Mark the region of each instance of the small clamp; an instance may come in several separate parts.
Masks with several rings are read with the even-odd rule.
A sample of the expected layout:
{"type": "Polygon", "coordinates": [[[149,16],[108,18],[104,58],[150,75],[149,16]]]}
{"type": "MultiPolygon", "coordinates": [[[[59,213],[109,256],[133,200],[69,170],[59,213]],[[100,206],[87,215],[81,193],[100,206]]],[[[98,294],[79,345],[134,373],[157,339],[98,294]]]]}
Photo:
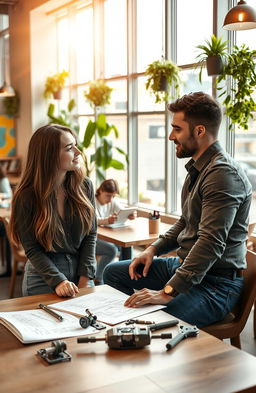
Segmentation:
{"type": "Polygon", "coordinates": [[[97,321],[97,316],[92,314],[89,310],[90,309],[86,309],[87,316],[84,316],[79,319],[80,326],[84,328],[86,328],[89,326],[91,326],[98,330],[101,330],[106,328],[106,326],[102,324],[97,321]]]}
{"type": "Polygon", "coordinates": [[[137,324],[150,325],[156,323],[151,321],[138,320],[134,319],[130,319],[126,321],[125,324],[128,325],[133,324],[137,324]]]}
{"type": "Polygon", "coordinates": [[[52,346],[48,348],[44,348],[37,351],[37,354],[44,360],[49,364],[55,364],[61,362],[71,361],[72,357],[66,350],[67,348],[66,343],[63,341],[56,340],[58,341],[52,341],[52,346]]]}

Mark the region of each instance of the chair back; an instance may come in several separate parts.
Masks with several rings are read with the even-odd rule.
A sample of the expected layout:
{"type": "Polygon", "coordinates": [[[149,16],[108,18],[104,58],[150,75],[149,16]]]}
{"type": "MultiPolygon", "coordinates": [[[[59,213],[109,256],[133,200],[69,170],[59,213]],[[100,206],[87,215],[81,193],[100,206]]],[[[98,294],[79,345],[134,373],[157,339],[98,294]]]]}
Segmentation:
{"type": "Polygon", "coordinates": [[[4,217],[0,217],[0,221],[3,223],[5,230],[7,238],[9,242],[12,253],[12,256],[14,259],[21,260],[22,263],[26,257],[25,256],[25,252],[21,244],[18,247],[11,242],[10,237],[10,233],[9,222],[8,218],[4,217]]]}
{"type": "Polygon", "coordinates": [[[244,280],[244,285],[242,293],[239,301],[235,308],[224,320],[208,326],[202,329],[205,331],[221,339],[230,338],[232,343],[232,338],[237,338],[237,343],[239,340],[239,336],[243,329],[248,319],[251,310],[253,305],[256,298],[256,253],[247,249],[246,261],[247,259],[247,269],[245,269],[243,274],[244,280]]]}
{"type": "Polygon", "coordinates": [[[244,285],[242,294],[239,303],[234,311],[235,315],[235,320],[239,321],[242,325],[242,331],[248,318],[254,302],[256,298],[256,253],[247,249],[246,261],[247,259],[247,269],[243,272],[244,281],[244,285]]]}

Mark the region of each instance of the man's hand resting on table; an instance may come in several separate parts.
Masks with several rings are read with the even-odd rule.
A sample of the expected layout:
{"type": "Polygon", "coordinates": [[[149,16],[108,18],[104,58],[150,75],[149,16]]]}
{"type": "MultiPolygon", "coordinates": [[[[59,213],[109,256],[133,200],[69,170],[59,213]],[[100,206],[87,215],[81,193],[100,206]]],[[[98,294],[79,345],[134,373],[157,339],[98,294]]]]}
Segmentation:
{"type": "Polygon", "coordinates": [[[152,290],[144,288],[144,289],[138,291],[129,297],[124,304],[124,306],[137,308],[147,304],[159,304],[164,305],[170,302],[173,298],[170,296],[165,294],[163,290],[155,291],[157,290],[152,290]]]}

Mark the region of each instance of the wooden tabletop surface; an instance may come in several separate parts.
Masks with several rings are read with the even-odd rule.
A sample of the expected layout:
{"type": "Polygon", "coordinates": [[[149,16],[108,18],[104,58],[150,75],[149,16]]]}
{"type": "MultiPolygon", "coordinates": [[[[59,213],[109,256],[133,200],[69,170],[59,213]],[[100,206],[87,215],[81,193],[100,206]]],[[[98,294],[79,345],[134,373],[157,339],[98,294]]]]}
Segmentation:
{"type": "MultiPolygon", "coordinates": [[[[51,342],[24,345],[4,327],[0,324],[0,371],[1,391],[5,393],[121,393],[161,393],[165,392],[186,393],[211,393],[256,392],[256,358],[201,331],[197,337],[187,338],[170,351],[166,352],[165,347],[167,340],[152,340],[151,344],[142,349],[132,350],[110,350],[105,342],[100,342],[85,344],[78,344],[75,337],[66,339],[67,349],[72,355],[71,362],[48,365],[35,354],[37,350],[51,346],[51,342]]],[[[0,311],[10,311],[37,308],[39,303],[49,304],[61,300],[57,296],[48,294],[0,301],[0,311]]],[[[169,315],[162,310],[144,317],[158,322],[170,319],[169,315]]],[[[101,290],[101,286],[93,289],[84,289],[79,292],[83,294],[101,290]]],[[[178,326],[170,329],[175,336],[178,332],[178,326]]]]}
{"type": "MultiPolygon", "coordinates": [[[[120,228],[111,228],[99,226],[97,232],[100,239],[111,242],[120,246],[125,247],[147,245],[158,239],[159,234],[149,234],[149,221],[147,218],[139,217],[134,220],[130,220],[128,226],[120,228]]],[[[165,233],[172,225],[160,222],[160,229],[159,233],[165,233]]]]}

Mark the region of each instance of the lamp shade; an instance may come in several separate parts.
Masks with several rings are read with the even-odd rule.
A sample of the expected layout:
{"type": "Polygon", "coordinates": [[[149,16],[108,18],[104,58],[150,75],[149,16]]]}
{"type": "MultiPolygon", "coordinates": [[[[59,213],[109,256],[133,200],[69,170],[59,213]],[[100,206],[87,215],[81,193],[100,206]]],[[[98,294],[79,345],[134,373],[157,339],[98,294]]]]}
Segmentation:
{"type": "Polygon", "coordinates": [[[252,29],[256,28],[256,10],[252,7],[246,4],[245,0],[240,0],[236,6],[229,10],[229,11],[226,16],[224,21],[223,28],[229,30],[245,30],[252,29]]]}
{"type": "Polygon", "coordinates": [[[15,96],[15,92],[13,88],[5,82],[4,82],[2,87],[0,87],[0,98],[1,96],[4,97],[8,97],[15,96]]]}

